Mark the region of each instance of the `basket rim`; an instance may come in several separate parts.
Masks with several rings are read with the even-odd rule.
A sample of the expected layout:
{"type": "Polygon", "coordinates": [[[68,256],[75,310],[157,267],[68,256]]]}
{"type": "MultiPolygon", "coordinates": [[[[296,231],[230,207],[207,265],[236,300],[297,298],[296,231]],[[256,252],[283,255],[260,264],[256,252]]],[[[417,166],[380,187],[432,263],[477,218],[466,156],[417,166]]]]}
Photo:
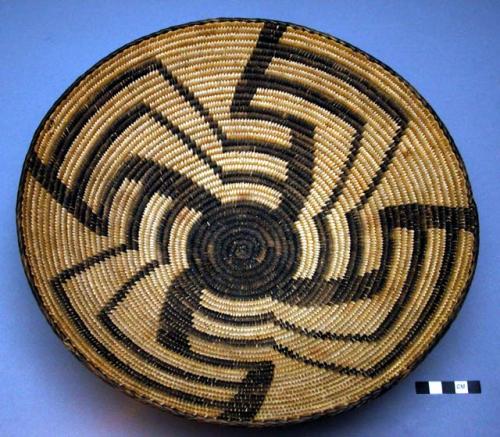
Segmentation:
{"type": "Polygon", "coordinates": [[[480,242],[480,229],[479,216],[470,181],[463,159],[450,133],[433,108],[414,86],[390,67],[372,55],[342,39],[312,28],[291,22],[266,18],[218,17],[192,21],[164,28],[138,38],[121,46],[102,58],[76,78],[52,105],[43,117],[34,134],[24,160],[19,181],[15,207],[17,237],[20,257],[27,280],[36,301],[51,328],[62,341],[68,350],[93,373],[110,385],[145,404],[151,405],[175,415],[203,423],[258,428],[273,426],[287,426],[301,423],[325,416],[331,416],[357,408],[385,393],[404,379],[429,355],[449,329],[462,307],[470,289],[477,265],[480,242]],[[185,412],[166,404],[155,401],[147,396],[116,382],[86,358],[71,339],[58,325],[43,302],[34,280],[31,268],[26,258],[21,219],[22,204],[25,180],[28,173],[27,159],[33,152],[39,136],[53,112],[87,76],[124,51],[146,40],[174,31],[198,25],[223,22],[266,23],[278,24],[325,38],[340,44],[383,68],[406,86],[431,115],[448,141],[461,169],[466,185],[470,207],[473,212],[476,225],[474,229],[474,245],[467,280],[451,314],[439,332],[428,342],[427,346],[408,367],[380,387],[368,393],[358,400],[347,404],[305,415],[286,419],[273,419],[258,421],[232,421],[206,417],[185,412]]]}

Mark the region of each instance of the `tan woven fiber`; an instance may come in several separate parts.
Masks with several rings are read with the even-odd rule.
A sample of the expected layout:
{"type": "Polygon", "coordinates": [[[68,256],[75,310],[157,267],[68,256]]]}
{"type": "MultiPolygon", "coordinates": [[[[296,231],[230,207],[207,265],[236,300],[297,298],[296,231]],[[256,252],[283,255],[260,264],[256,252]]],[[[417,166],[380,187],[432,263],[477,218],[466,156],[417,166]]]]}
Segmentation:
{"type": "Polygon", "coordinates": [[[99,376],[135,397],[169,411],[202,420],[234,424],[261,425],[293,422],[348,409],[376,396],[404,377],[420,362],[453,321],[469,287],[477,257],[478,237],[477,214],[463,163],[443,124],[419,94],[393,71],[361,51],[335,38],[295,25],[273,21],[220,19],[171,28],[141,39],[113,53],[78,79],[53,107],[38,128],[25,163],[19,191],[17,215],[21,253],[29,280],[42,310],[64,343],[99,376]]]}

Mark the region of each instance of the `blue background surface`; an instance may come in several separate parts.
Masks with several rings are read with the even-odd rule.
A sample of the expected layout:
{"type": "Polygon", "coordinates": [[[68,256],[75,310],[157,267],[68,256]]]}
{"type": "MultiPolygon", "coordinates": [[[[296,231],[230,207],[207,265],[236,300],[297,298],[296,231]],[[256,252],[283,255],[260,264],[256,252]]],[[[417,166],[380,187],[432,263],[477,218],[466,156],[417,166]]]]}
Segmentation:
{"type": "Polygon", "coordinates": [[[245,430],[198,424],[143,405],[103,383],[80,364],[55,336],[39,310],[29,288],[19,259],[15,223],[15,201],[21,166],[36,127],[50,106],[77,77],[104,56],[126,43],[157,30],[189,21],[221,16],[273,18],[302,24],[344,39],[388,64],[415,86],[434,108],[451,132],[466,164],[480,213],[481,245],[477,271],[468,297],[457,319],[441,342],[409,377],[380,398],[357,410],[280,430],[283,435],[388,436],[500,435],[500,365],[499,220],[500,32],[500,1],[474,1],[273,1],[72,1],[0,1],[0,284],[0,436],[77,436],[235,435],[272,434],[277,430],[245,430]],[[415,394],[415,380],[460,380],[480,378],[484,394],[465,396],[424,396],[415,394]]]}

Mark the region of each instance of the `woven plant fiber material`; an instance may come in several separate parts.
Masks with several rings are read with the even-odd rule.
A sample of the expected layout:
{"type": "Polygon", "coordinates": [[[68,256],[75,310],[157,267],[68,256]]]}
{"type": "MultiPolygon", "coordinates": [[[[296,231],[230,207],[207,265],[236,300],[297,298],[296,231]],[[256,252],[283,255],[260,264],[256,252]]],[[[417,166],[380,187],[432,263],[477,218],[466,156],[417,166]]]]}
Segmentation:
{"type": "Polygon", "coordinates": [[[450,136],[431,108],[408,83],[380,62],[344,42],[300,26],[273,21],[219,19],[167,29],[134,42],[118,50],[80,77],[50,110],[35,135],[25,163],[19,191],[17,215],[20,244],[25,269],[42,310],[64,343],[99,376],[135,397],[169,411],[202,420],[251,425],[289,423],[358,406],[389,388],[418,364],[446,330],[463,302],[475,267],[478,243],[477,214],[464,166],[450,136]]]}

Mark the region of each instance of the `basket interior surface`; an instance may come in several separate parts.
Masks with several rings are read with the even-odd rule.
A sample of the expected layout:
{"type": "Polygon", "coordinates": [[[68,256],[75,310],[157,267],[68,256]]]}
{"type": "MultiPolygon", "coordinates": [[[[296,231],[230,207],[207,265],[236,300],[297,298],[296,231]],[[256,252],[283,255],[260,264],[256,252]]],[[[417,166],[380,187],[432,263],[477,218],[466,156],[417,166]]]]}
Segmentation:
{"type": "Polygon", "coordinates": [[[56,103],[39,126],[27,156],[20,185],[17,216],[22,258],[32,287],[44,313],[65,344],[98,375],[133,396],[164,409],[193,418],[224,423],[258,425],[292,422],[345,410],[374,397],[405,376],[424,357],[454,319],[468,289],[476,262],[478,232],[477,213],[463,163],[445,127],[418,93],[392,70],[363,52],[339,40],[297,25],[263,20],[213,20],[171,28],[140,39],[110,55],[78,79],[56,103]]]}

